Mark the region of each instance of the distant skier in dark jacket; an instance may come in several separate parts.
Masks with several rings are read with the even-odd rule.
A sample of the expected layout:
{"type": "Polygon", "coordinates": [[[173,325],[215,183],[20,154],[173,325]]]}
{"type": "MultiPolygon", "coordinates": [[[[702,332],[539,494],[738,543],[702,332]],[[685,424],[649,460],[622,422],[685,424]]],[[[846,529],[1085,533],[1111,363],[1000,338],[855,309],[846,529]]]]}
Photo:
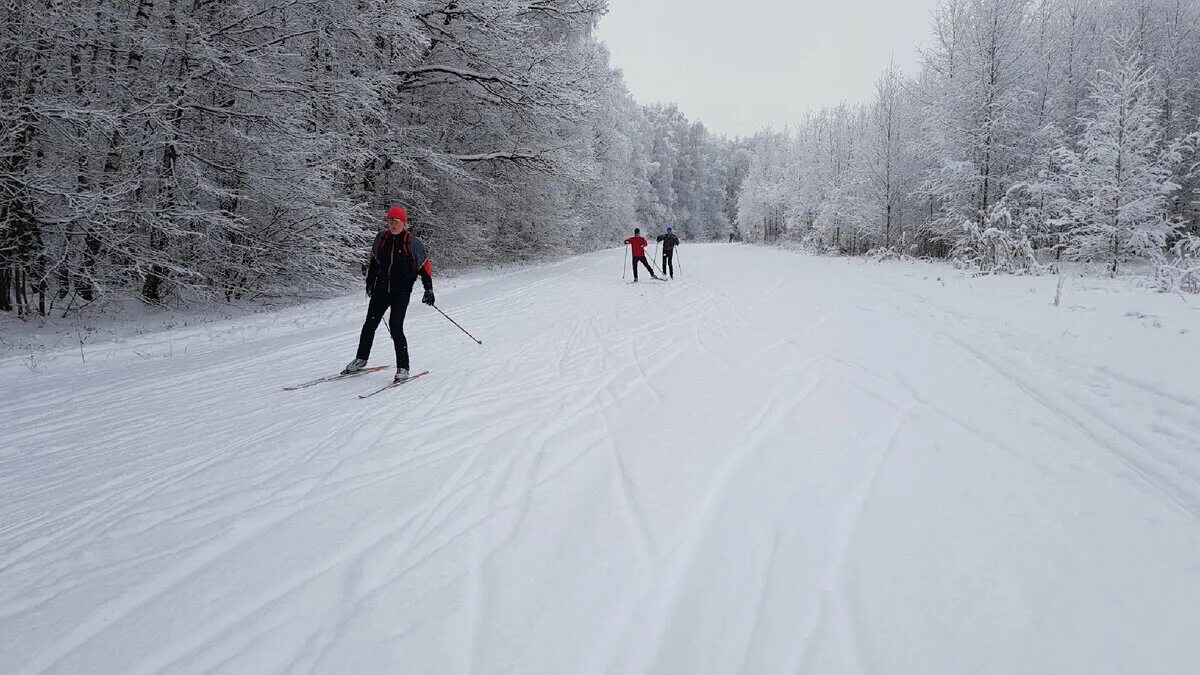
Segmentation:
{"type": "Polygon", "coordinates": [[[370,251],[366,285],[366,292],[370,300],[367,315],[362,330],[356,357],[342,372],[346,375],[362,371],[366,365],[371,351],[374,335],[385,311],[390,308],[389,327],[394,344],[397,368],[394,380],[401,381],[408,379],[410,365],[407,341],[403,331],[403,325],[411,294],[417,278],[421,279],[424,288],[423,303],[433,305],[435,301],[432,285],[432,268],[424,243],[409,232],[406,211],[397,205],[388,211],[387,218],[387,229],[377,234],[370,251]]]}
{"type": "Polygon", "coordinates": [[[640,229],[635,227],[634,236],[624,241],[624,243],[630,246],[633,259],[633,271],[634,281],[638,282],[638,262],[644,265],[654,279],[658,279],[653,269],[649,264],[645,255],[645,250],[648,244],[647,240],[640,236],[640,229]]]}
{"type": "Polygon", "coordinates": [[[674,248],[680,244],[679,238],[673,234],[673,227],[668,227],[665,234],[657,236],[656,240],[662,243],[662,261],[661,268],[664,274],[669,274],[672,279],[674,278],[673,259],[674,248]]]}

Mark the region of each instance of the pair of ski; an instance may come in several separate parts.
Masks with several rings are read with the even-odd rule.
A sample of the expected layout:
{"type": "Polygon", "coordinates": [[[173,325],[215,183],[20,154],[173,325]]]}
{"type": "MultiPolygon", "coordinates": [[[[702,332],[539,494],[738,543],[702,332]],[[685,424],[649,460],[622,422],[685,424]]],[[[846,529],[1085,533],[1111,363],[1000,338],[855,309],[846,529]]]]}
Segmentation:
{"type": "MultiPolygon", "coordinates": [[[[320,384],[350,378],[369,373],[377,372],[391,368],[393,366],[376,366],[367,368],[355,373],[340,373],[319,378],[294,386],[284,387],[283,391],[292,391],[310,387],[320,384]]],[[[400,381],[394,381],[385,386],[360,396],[361,400],[408,383],[429,373],[429,371],[423,371],[400,381]]]]}
{"type": "MultiPolygon", "coordinates": [[[[662,277],[651,277],[651,280],[656,281],[665,282],[663,283],[669,282],[669,279],[662,277]]],[[[626,283],[631,284],[638,283],[639,280],[635,280],[626,283]]]]}

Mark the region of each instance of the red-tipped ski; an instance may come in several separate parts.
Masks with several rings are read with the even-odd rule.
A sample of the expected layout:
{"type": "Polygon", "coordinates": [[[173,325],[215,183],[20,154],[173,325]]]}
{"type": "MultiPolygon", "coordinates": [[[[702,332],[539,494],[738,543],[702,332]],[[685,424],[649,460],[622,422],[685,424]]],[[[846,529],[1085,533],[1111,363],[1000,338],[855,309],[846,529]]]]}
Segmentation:
{"type": "Polygon", "coordinates": [[[364,395],[359,396],[360,399],[364,399],[370,397],[387,390],[395,388],[408,383],[429,373],[429,371],[424,371],[408,377],[408,378],[402,381],[392,383],[379,389],[375,390],[364,395]]]}
{"type": "Polygon", "coordinates": [[[367,373],[377,372],[393,367],[385,365],[365,368],[361,371],[355,373],[347,374],[340,373],[323,377],[297,385],[282,388],[285,391],[292,391],[310,387],[319,384],[348,378],[367,373]]]}

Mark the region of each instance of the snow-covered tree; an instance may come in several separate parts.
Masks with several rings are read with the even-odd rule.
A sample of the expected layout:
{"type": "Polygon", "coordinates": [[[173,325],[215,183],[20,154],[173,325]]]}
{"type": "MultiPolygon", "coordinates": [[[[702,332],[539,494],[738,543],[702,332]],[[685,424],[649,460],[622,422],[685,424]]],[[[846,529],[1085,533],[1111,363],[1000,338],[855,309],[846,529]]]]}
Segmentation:
{"type": "Polygon", "coordinates": [[[910,135],[915,131],[913,106],[906,91],[904,78],[896,64],[891,62],[877,81],[875,99],[867,110],[862,136],[863,146],[851,168],[851,176],[845,183],[853,192],[853,217],[859,223],[871,248],[891,249],[904,241],[903,215],[908,198],[916,186],[913,180],[914,165],[910,135]]]}
{"type": "Polygon", "coordinates": [[[919,72],[906,76],[887,66],[871,102],[845,104],[809,114],[783,134],[757,136],[739,204],[739,217],[759,240],[794,239],[820,249],[852,254],[904,242],[904,253],[956,258],[960,263],[998,270],[1030,269],[1070,252],[1075,257],[1096,258],[1105,231],[1082,229],[1078,221],[1099,222],[1095,213],[1084,217],[1081,204],[1091,198],[1094,211],[1105,204],[1103,173],[1103,148],[1113,108],[1100,100],[1116,101],[1111,78],[1121,68],[1105,65],[1105,43],[1124,34],[1126,56],[1139,59],[1150,76],[1136,82],[1139,119],[1147,122],[1121,138],[1124,150],[1145,166],[1121,178],[1141,185],[1145,193],[1124,210],[1147,209],[1107,241],[1121,260],[1157,256],[1176,244],[1175,223],[1181,232],[1200,233],[1200,172],[1188,170],[1196,161],[1179,161],[1192,149],[1200,111],[1199,1],[1183,0],[942,0],[932,17],[932,39],[919,72]]]}
{"type": "Polygon", "coordinates": [[[1065,209],[1069,230],[1068,256],[1077,259],[1103,263],[1115,275],[1121,262],[1159,257],[1177,225],[1169,211],[1170,199],[1180,186],[1171,179],[1180,156],[1176,147],[1163,148],[1162,110],[1156,106],[1153,95],[1155,75],[1136,51],[1131,54],[1127,40],[1114,47],[1109,68],[1100,71],[1090,98],[1092,108],[1082,120],[1083,134],[1076,148],[1061,147],[1055,154],[1064,168],[1062,178],[1067,191],[1065,209]]]}
{"type": "Polygon", "coordinates": [[[235,0],[195,3],[178,0],[14,0],[0,4],[0,310],[42,313],[127,297],[158,303],[194,296],[229,299],[291,295],[340,286],[360,276],[362,253],[386,206],[407,205],[415,228],[428,240],[440,267],[535,257],[609,244],[631,225],[676,226],[700,238],[728,228],[727,203],[742,175],[729,168],[734,146],[672,109],[641,107],[630,97],[594,32],[606,0],[332,0],[318,3],[289,0],[235,0]]]}

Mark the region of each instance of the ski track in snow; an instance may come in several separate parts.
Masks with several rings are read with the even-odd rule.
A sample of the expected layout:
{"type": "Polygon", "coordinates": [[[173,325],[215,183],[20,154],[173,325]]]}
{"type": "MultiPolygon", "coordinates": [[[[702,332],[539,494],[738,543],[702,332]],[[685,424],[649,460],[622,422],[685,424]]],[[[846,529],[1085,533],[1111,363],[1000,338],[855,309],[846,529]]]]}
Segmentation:
{"type": "MultiPolygon", "coordinates": [[[[1200,645],[1200,365],[1164,362],[1200,334],[1200,316],[1149,293],[1135,299],[1183,329],[1174,334],[1129,321],[1124,298],[1088,297],[1088,312],[1041,306],[1026,291],[1051,298],[1054,279],[941,282],[946,269],[916,264],[872,265],[722,244],[686,246],[687,271],[668,283],[619,283],[614,250],[438,291],[444,308],[485,342],[479,348],[439,316],[414,302],[406,322],[414,366],[432,373],[409,386],[357,400],[391,374],[386,371],[287,393],[280,388],[336,371],[354,352],[361,311],[314,317],[281,336],[272,317],[250,318],[252,338],[216,329],[161,338],[181,349],[168,359],[119,353],[81,365],[62,357],[38,375],[1,360],[0,501],[0,673],[308,672],[782,672],[825,673],[1194,672],[1200,645]]],[[[391,341],[380,331],[372,363],[390,363],[391,341]]]]}

